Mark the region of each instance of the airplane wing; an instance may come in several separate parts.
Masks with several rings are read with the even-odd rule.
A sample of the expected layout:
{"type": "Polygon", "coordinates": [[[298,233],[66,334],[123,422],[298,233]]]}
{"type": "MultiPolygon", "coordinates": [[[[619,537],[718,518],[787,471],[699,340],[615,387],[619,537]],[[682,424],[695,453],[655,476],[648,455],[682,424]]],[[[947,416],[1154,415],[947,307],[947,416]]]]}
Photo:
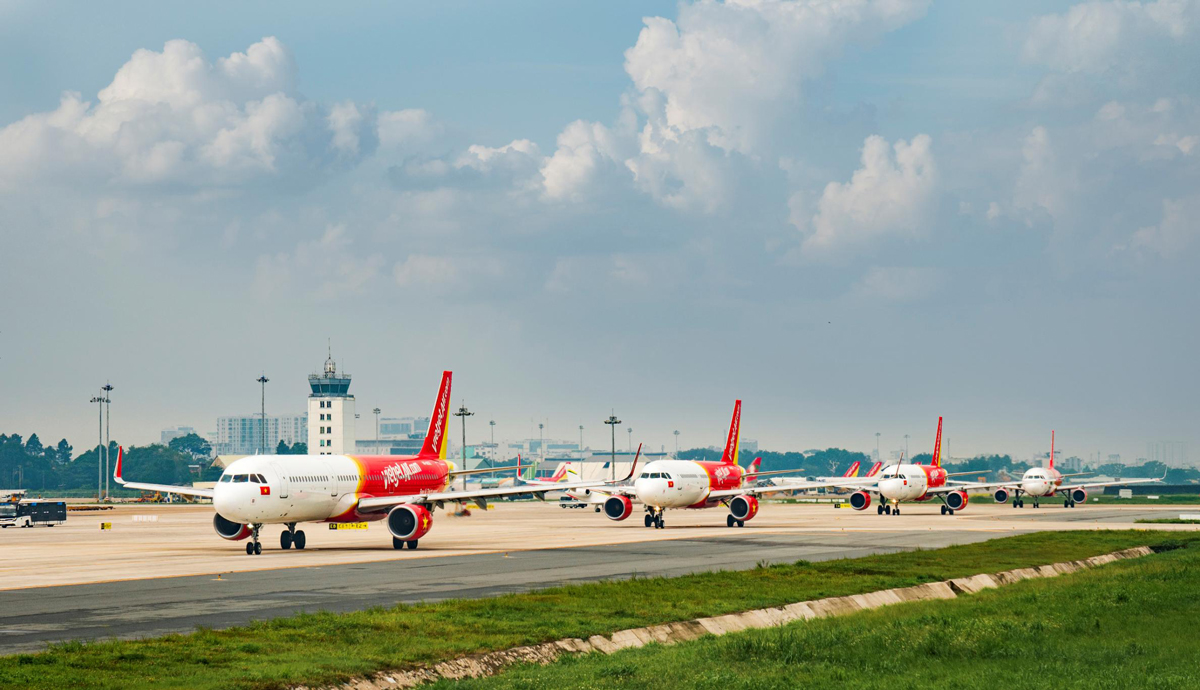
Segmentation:
{"type": "Polygon", "coordinates": [[[122,477],[123,447],[118,446],[118,456],[114,471],[114,482],[126,488],[145,491],[153,491],[163,493],[169,493],[207,498],[213,498],[213,490],[186,486],[152,484],[146,483],[126,482],[122,477]]]}
{"type": "MultiPolygon", "coordinates": [[[[602,480],[592,481],[564,482],[529,484],[465,491],[446,491],[407,495],[362,498],[358,504],[358,511],[363,512],[380,512],[401,504],[439,504],[447,502],[485,501],[490,498],[531,494],[542,494],[555,491],[572,491],[598,489],[608,493],[622,492],[625,488],[602,480]]],[[[628,475],[619,481],[625,482],[634,475],[640,454],[640,447],[628,475]]]]}
{"type": "Polygon", "coordinates": [[[481,468],[469,470],[456,470],[448,472],[450,477],[455,477],[478,474],[499,472],[518,469],[518,466],[509,466],[489,468],[481,468]]]}
{"type": "Polygon", "coordinates": [[[802,490],[817,488],[828,488],[838,485],[825,482],[798,482],[778,485],[746,487],[716,491],[708,493],[708,499],[715,499],[730,498],[741,495],[752,495],[756,496],[778,492],[802,490]]]}
{"type": "Polygon", "coordinates": [[[1019,483],[1015,483],[1011,482],[959,482],[949,483],[939,487],[928,489],[926,493],[931,495],[935,495],[949,493],[956,491],[968,491],[982,489],[992,489],[1004,487],[1011,488],[1018,486],[1019,483]]]}
{"type": "Polygon", "coordinates": [[[1067,491],[1077,489],[1083,489],[1130,484],[1160,482],[1164,478],[1132,478],[1105,482],[1084,482],[1068,485],[1062,485],[1057,488],[1058,491],[1067,491]]]}

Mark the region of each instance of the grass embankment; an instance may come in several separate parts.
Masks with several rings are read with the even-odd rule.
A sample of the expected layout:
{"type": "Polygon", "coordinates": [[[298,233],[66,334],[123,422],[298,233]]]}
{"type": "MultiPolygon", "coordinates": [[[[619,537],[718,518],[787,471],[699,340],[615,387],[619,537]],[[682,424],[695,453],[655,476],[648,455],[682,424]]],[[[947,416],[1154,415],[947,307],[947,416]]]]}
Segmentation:
{"type": "Polygon", "coordinates": [[[651,645],[614,654],[565,657],[546,667],[522,666],[492,678],[459,683],[460,690],[511,688],[694,688],[795,688],[801,680],[806,687],[857,688],[865,687],[994,689],[1000,687],[1041,688],[1200,688],[1200,636],[1195,634],[1195,622],[1200,613],[1200,543],[1188,548],[1112,564],[1059,578],[1023,581],[1006,587],[948,601],[921,602],[694,641],[671,646],[651,645]]]}
{"type": "Polygon", "coordinates": [[[1195,540],[1200,551],[1200,534],[1144,531],[1083,531],[1055,533],[1043,532],[936,550],[813,563],[764,567],[746,571],[587,584],[480,600],[459,600],[340,614],[304,614],[222,631],[204,631],[139,641],[59,644],[42,653],[0,658],[0,687],[43,688],[280,688],[295,684],[329,683],[382,670],[404,668],[472,653],[571,637],[583,637],[651,624],[709,616],[831,596],[840,596],[1091,556],[1133,546],[1195,540]]]}
{"type": "Polygon", "coordinates": [[[1191,519],[1169,518],[1165,518],[1163,519],[1148,519],[1136,520],[1135,523],[1160,524],[1200,524],[1200,520],[1191,519]]]}

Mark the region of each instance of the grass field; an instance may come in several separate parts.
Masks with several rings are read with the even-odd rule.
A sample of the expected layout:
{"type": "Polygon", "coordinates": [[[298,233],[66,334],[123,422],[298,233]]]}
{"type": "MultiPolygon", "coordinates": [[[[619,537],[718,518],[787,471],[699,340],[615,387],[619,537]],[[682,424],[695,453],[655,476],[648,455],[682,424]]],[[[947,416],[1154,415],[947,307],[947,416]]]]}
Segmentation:
{"type": "MultiPolygon", "coordinates": [[[[515,688],[663,688],[665,678],[671,688],[793,688],[801,685],[824,688],[1049,688],[1125,688],[1188,689],[1200,687],[1200,635],[1195,635],[1195,622],[1200,614],[1200,547],[1186,548],[1053,579],[1032,580],[954,600],[905,604],[840,617],[793,623],[779,628],[744,632],[670,646],[652,645],[607,656],[564,657],[547,667],[521,666],[495,677],[454,684],[460,690],[515,688]]],[[[431,686],[445,690],[452,684],[445,682],[431,686]]]]}
{"type": "Polygon", "coordinates": [[[1147,496],[1137,495],[1130,498],[1123,498],[1113,495],[1089,495],[1087,504],[1122,505],[1189,505],[1200,506],[1200,495],[1192,494],[1164,494],[1153,500],[1147,496]],[[1092,499],[1100,499],[1095,501],[1092,499]]]}
{"type": "Polygon", "coordinates": [[[1200,524],[1200,520],[1173,518],[1164,518],[1160,519],[1150,519],[1136,520],[1135,523],[1158,524],[1200,524]]]}
{"type": "Polygon", "coordinates": [[[765,607],[830,596],[839,596],[1090,556],[1138,545],[1200,542],[1200,534],[1147,531],[1084,531],[1056,533],[1044,532],[936,550],[813,563],[763,567],[745,571],[588,584],[487,599],[451,601],[340,614],[305,614],[237,628],[127,642],[67,643],[40,653],[0,658],[0,688],[282,688],[299,683],[328,683],[382,670],[404,668],[478,652],[571,637],[583,637],[633,627],[765,607]]]}

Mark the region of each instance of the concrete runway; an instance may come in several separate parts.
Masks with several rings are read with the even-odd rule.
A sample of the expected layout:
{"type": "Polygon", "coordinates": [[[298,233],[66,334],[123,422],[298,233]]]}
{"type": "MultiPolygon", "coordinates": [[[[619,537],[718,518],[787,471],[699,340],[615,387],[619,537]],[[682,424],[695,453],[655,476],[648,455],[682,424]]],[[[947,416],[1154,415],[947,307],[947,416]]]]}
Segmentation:
{"type": "Polygon", "coordinates": [[[1181,509],[1146,506],[1024,509],[972,504],[970,512],[944,518],[931,506],[906,506],[903,516],[880,516],[819,505],[765,505],[757,518],[742,529],[725,529],[723,510],[668,512],[668,530],[642,528],[639,514],[615,524],[592,512],[532,504],[502,504],[494,510],[465,519],[443,515],[417,551],[393,551],[382,523],[363,531],[329,532],[318,525],[307,525],[310,547],[303,552],[277,550],[277,529],[265,535],[263,556],[245,556],[241,543],[222,542],[208,527],[211,507],[126,508],[104,515],[72,516],[65,527],[2,531],[0,545],[6,556],[0,568],[0,598],[0,655],[39,650],[48,642],[74,639],[133,638],[189,631],[200,625],[218,628],[305,611],[349,611],[379,605],[464,597],[481,597],[571,583],[643,575],[678,575],[696,571],[749,568],[760,562],[814,561],[965,543],[1039,530],[1132,528],[1136,519],[1175,516],[1181,509]],[[99,532],[100,520],[114,522],[115,530],[99,532]]]}

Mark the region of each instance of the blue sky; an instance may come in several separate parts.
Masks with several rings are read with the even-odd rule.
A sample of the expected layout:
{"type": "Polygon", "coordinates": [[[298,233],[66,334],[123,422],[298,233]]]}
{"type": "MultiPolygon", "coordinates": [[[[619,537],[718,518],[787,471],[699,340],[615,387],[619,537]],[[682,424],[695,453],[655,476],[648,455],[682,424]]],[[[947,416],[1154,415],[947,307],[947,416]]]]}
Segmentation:
{"type": "Polygon", "coordinates": [[[361,404],[397,415],[424,413],[441,367],[456,370],[458,394],[517,438],[539,419],[568,439],[582,422],[592,445],[603,445],[599,420],[613,407],[652,445],[719,443],[733,398],[745,398],[745,434],[769,448],[872,447],[876,430],[893,449],[907,432],[927,446],[940,413],[956,454],[1039,451],[1053,426],[1068,453],[1142,455],[1149,440],[1187,440],[1197,457],[1196,273],[1200,127],[1196,1],[950,3],[921,0],[748,0],[738,3],[356,3],[350,9],[315,3],[185,5],[0,2],[0,142],[0,287],[8,298],[0,355],[7,388],[30,393],[0,401],[5,430],[86,441],[92,383],[112,378],[124,435],[143,443],[171,424],[211,428],[216,415],[254,410],[258,372],[272,376],[271,409],[301,410],[306,372],[319,366],[327,338],[352,372],[361,404]]]}

